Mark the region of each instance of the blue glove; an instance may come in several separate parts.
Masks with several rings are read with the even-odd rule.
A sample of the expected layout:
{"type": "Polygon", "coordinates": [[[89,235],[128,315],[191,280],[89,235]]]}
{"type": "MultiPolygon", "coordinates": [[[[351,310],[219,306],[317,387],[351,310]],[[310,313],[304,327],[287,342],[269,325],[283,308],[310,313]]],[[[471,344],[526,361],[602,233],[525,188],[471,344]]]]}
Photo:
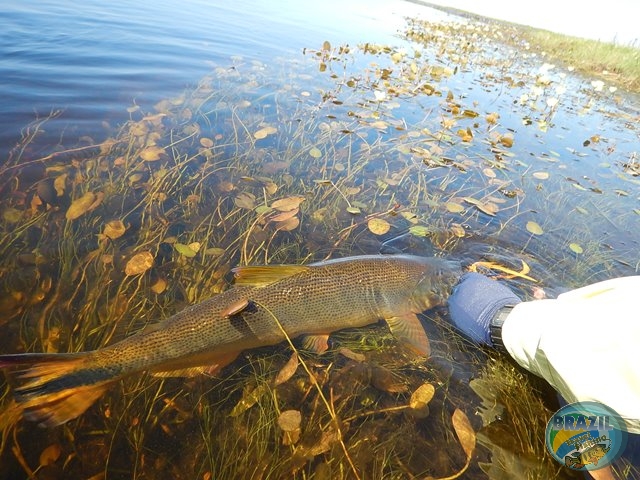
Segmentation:
{"type": "Polygon", "coordinates": [[[463,275],[459,283],[454,287],[453,292],[448,301],[450,314],[455,325],[468,337],[477,343],[493,346],[490,337],[490,322],[501,308],[508,305],[515,305],[522,302],[508,287],[481,274],[471,272],[463,275]]]}

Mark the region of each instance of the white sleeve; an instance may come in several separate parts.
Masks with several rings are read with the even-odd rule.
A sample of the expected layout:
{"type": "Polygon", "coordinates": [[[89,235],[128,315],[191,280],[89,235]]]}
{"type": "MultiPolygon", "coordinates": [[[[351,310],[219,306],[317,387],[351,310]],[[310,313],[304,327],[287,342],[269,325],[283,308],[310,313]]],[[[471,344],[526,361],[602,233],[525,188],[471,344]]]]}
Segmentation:
{"type": "Polygon", "coordinates": [[[508,352],[523,368],[544,378],[570,403],[578,401],[597,401],[615,409],[625,420],[631,433],[640,433],[640,311],[638,307],[640,294],[640,275],[609,280],[565,293],[554,300],[542,300],[522,303],[516,306],[504,322],[502,333],[503,342],[508,352]]]}

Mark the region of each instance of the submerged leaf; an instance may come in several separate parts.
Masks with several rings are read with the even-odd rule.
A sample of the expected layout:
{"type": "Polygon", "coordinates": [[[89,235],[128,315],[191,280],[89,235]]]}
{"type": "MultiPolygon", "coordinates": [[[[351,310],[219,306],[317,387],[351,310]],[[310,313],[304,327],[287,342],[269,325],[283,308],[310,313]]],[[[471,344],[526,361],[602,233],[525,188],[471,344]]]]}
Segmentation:
{"type": "Polygon", "coordinates": [[[59,443],[55,443],[50,445],[43,450],[40,455],[39,461],[41,466],[46,466],[52,464],[56,462],[60,456],[62,452],[62,448],[59,443]]]}
{"type": "Polygon", "coordinates": [[[236,417],[240,415],[255,405],[259,401],[261,397],[269,391],[269,386],[265,383],[263,383],[253,389],[245,390],[242,398],[240,400],[233,408],[229,415],[232,417],[236,417]]]}
{"type": "Polygon", "coordinates": [[[270,206],[274,209],[283,212],[285,212],[297,209],[301,203],[305,200],[305,197],[299,196],[291,196],[274,201],[270,206]]]}
{"type": "Polygon", "coordinates": [[[287,362],[277,374],[274,381],[274,385],[277,386],[289,380],[295,373],[299,365],[298,355],[295,351],[287,362]]]}
{"type": "Polygon", "coordinates": [[[461,445],[468,459],[471,458],[476,445],[476,436],[474,431],[466,414],[461,409],[456,409],[452,417],[452,422],[461,445]]]}
{"type": "Polygon", "coordinates": [[[125,232],[126,228],[124,224],[121,220],[113,220],[106,223],[104,229],[103,234],[107,237],[113,240],[118,238],[122,236],[125,232]]]}
{"type": "Polygon", "coordinates": [[[143,150],[140,154],[140,158],[144,161],[148,162],[155,161],[159,160],[162,156],[166,155],[165,149],[157,146],[149,146],[143,150]]]}
{"type": "Polygon", "coordinates": [[[278,418],[278,425],[283,431],[287,432],[291,432],[296,430],[300,428],[301,422],[301,415],[300,411],[296,410],[287,410],[282,412],[278,418]]]}
{"type": "Polygon", "coordinates": [[[125,274],[129,276],[141,274],[145,272],[153,266],[154,258],[151,252],[147,251],[139,253],[135,255],[129,260],[125,266],[125,274]]]}
{"type": "Polygon", "coordinates": [[[173,245],[177,252],[186,257],[191,258],[196,256],[197,252],[195,249],[194,249],[189,245],[184,244],[180,243],[174,243],[174,245],[173,245]]]}
{"type": "Polygon", "coordinates": [[[93,205],[96,199],[96,195],[92,192],[86,192],[83,196],[73,201],[66,213],[67,220],[75,220],[89,211],[91,206],[93,205]]]}

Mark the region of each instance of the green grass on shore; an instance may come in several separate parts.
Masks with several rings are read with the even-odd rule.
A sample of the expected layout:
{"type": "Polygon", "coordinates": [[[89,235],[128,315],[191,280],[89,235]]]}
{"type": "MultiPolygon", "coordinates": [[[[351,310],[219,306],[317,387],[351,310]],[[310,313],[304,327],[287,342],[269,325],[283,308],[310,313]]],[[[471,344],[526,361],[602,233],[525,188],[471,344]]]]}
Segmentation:
{"type": "Polygon", "coordinates": [[[545,53],[547,58],[562,62],[574,67],[576,71],[586,75],[590,75],[630,92],[640,93],[640,46],[634,45],[623,45],[564,35],[546,30],[503,21],[456,9],[419,1],[428,6],[455,15],[486,23],[497,24],[510,27],[515,30],[511,35],[504,35],[504,41],[520,44],[524,41],[530,44],[531,49],[545,53]]]}
{"type": "Polygon", "coordinates": [[[576,71],[589,75],[597,76],[608,83],[612,83],[628,91],[640,93],[640,48],[632,46],[627,46],[564,35],[544,30],[521,26],[523,39],[548,55],[575,67],[576,71]]]}

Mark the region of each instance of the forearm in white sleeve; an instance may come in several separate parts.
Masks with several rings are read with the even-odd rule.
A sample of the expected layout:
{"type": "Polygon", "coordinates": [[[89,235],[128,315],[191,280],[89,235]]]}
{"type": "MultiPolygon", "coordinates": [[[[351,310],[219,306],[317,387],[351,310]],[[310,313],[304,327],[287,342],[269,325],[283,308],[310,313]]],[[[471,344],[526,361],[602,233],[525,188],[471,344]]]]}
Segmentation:
{"type": "Polygon", "coordinates": [[[611,407],[623,417],[630,432],[640,434],[640,276],[632,276],[605,281],[565,293],[554,300],[540,300],[518,304],[505,320],[502,330],[502,340],[508,352],[525,369],[544,378],[570,403],[578,401],[596,401],[611,407]]]}

